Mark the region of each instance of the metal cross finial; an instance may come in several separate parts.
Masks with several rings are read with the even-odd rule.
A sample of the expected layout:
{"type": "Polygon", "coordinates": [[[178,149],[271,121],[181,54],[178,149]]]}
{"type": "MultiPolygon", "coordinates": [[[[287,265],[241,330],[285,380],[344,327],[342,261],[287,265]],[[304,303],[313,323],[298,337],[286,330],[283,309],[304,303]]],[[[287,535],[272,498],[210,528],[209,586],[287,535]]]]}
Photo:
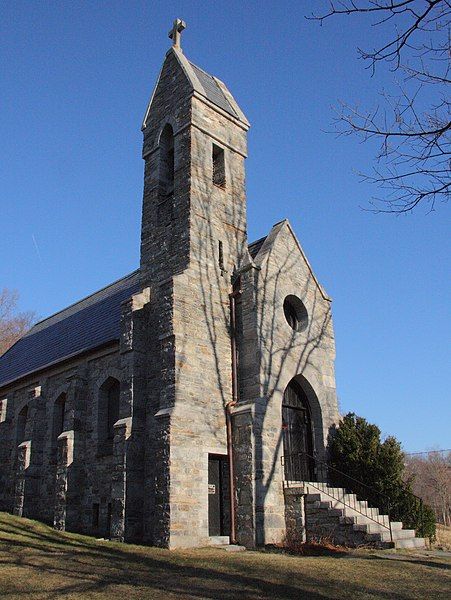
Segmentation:
{"type": "Polygon", "coordinates": [[[181,37],[181,33],[186,27],[186,23],[180,19],[176,19],[173,24],[173,28],[169,32],[169,38],[172,39],[172,46],[176,48],[181,49],[180,42],[181,37]]]}

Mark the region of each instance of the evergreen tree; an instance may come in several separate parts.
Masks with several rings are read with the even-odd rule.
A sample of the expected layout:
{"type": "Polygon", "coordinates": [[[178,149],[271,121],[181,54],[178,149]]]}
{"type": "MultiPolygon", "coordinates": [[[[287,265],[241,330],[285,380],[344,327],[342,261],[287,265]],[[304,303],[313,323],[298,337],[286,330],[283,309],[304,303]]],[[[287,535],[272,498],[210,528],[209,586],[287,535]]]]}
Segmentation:
{"type": "Polygon", "coordinates": [[[403,480],[405,460],[400,443],[391,435],[382,442],[380,429],[376,425],[368,423],[365,419],[349,412],[331,434],[329,446],[329,477],[332,485],[344,487],[353,492],[362,500],[368,500],[370,506],[377,507],[390,514],[391,520],[402,521],[405,527],[416,529],[418,534],[433,539],[435,535],[435,519],[432,509],[413,494],[410,483],[403,480]]]}

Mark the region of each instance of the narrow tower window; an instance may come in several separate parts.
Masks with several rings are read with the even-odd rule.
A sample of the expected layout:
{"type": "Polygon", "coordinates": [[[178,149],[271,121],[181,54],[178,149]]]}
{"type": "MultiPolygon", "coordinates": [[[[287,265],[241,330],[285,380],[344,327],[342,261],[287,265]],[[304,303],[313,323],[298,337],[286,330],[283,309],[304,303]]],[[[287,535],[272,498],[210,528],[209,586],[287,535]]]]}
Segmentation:
{"type": "Polygon", "coordinates": [[[221,275],[223,275],[225,271],[224,263],[224,259],[223,242],[219,240],[218,251],[218,261],[219,267],[221,271],[221,275]]]}
{"type": "Polygon", "coordinates": [[[224,149],[220,148],[220,147],[213,144],[212,149],[213,176],[213,182],[217,187],[225,188],[226,183],[225,172],[225,164],[224,149]]]}
{"type": "Polygon", "coordinates": [[[173,194],[174,190],[174,139],[172,125],[167,124],[162,131],[160,138],[160,147],[159,176],[160,199],[164,200],[173,194]]]}

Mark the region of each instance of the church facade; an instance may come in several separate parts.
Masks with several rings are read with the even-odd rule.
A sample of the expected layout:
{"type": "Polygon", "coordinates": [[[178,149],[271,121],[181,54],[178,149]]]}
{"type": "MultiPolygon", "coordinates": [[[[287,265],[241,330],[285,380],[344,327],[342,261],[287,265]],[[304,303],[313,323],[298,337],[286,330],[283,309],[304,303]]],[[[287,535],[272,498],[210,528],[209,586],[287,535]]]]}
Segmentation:
{"type": "Polygon", "coordinates": [[[177,21],[171,33],[173,44],[166,56],[143,121],[144,183],[140,266],[135,272],[37,324],[0,359],[0,509],[43,521],[59,529],[172,548],[231,542],[249,547],[282,542],[287,532],[286,480],[307,481],[319,478],[317,464],[325,455],[330,428],[339,421],[334,374],[335,351],[330,299],[319,283],[287,219],[275,224],[265,237],[249,245],[247,238],[245,180],[248,122],[226,85],[187,60],[179,45],[183,22],[177,21]]]}

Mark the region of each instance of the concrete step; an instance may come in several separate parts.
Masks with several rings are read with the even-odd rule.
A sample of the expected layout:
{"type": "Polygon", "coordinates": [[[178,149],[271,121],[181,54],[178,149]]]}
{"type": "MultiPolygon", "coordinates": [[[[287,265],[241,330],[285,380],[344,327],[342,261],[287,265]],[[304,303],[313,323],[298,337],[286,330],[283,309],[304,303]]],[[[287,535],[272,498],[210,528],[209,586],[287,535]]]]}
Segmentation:
{"type": "Polygon", "coordinates": [[[340,524],[349,525],[356,532],[364,532],[369,543],[374,543],[380,547],[413,548],[425,548],[425,542],[423,538],[416,538],[414,530],[404,529],[402,522],[392,522],[390,532],[390,523],[388,515],[381,514],[378,508],[368,506],[368,502],[364,500],[358,500],[356,495],[348,492],[342,488],[331,487],[324,483],[310,482],[302,482],[303,489],[306,494],[306,501],[310,507],[327,510],[330,517],[338,517],[340,524]]]}
{"type": "Polygon", "coordinates": [[[366,538],[369,543],[376,542],[380,542],[389,543],[391,542],[391,538],[390,533],[388,530],[384,530],[376,533],[367,533],[366,538]]]}
{"type": "MultiPolygon", "coordinates": [[[[349,517],[356,517],[360,523],[375,522],[388,526],[388,517],[385,515],[379,515],[376,509],[369,509],[362,511],[362,512],[356,509],[351,508],[346,505],[341,504],[344,512],[344,516],[349,517]]],[[[333,507],[338,509],[338,504],[333,507]]]]}
{"type": "Polygon", "coordinates": [[[322,501],[313,503],[314,508],[318,508],[327,509],[331,515],[337,516],[341,517],[340,522],[347,524],[373,524],[385,527],[389,527],[389,520],[387,515],[379,515],[373,511],[367,509],[363,515],[359,510],[352,509],[340,502],[322,501]]]}
{"type": "Polygon", "coordinates": [[[388,527],[382,525],[375,522],[369,522],[365,523],[352,524],[355,531],[363,531],[369,533],[378,533],[390,531],[388,527]]]}
{"type": "Polygon", "coordinates": [[[399,540],[415,538],[415,530],[409,529],[403,529],[399,530],[392,530],[393,541],[394,540],[399,540]]]}
{"type": "Polygon", "coordinates": [[[316,502],[321,501],[324,496],[324,495],[319,492],[315,493],[308,493],[306,497],[306,501],[309,502],[316,502]]]}
{"type": "Polygon", "coordinates": [[[338,516],[346,520],[343,523],[352,525],[354,523],[360,524],[373,523],[378,524],[385,527],[389,527],[389,520],[387,515],[375,515],[367,511],[367,515],[363,514],[340,503],[333,504],[327,501],[313,503],[313,508],[320,508],[329,510],[331,515],[338,516]]]}
{"type": "Polygon", "coordinates": [[[344,496],[339,499],[341,499],[346,503],[351,505],[352,506],[357,506],[360,508],[365,509],[363,508],[368,508],[368,501],[358,500],[356,495],[354,494],[345,494],[344,496]]]}
{"type": "Polygon", "coordinates": [[[407,549],[414,548],[426,548],[426,543],[424,538],[415,537],[411,538],[394,540],[394,544],[397,549],[403,548],[407,549]]]}
{"type": "MultiPolygon", "coordinates": [[[[363,513],[364,515],[376,520],[379,515],[379,509],[373,507],[369,509],[367,501],[360,501],[356,499],[355,495],[343,494],[340,497],[337,493],[333,494],[334,488],[330,488],[329,493],[322,491],[315,491],[315,493],[308,493],[307,498],[307,502],[314,501],[331,502],[332,508],[343,508],[348,511],[353,511],[357,514],[363,513]]],[[[385,520],[382,518],[381,522],[385,520]]],[[[336,491],[339,488],[335,488],[336,491]]]]}
{"type": "Polygon", "coordinates": [[[366,517],[376,520],[384,515],[380,515],[378,509],[374,508],[360,507],[357,504],[355,507],[347,504],[339,503],[335,503],[337,504],[332,504],[336,507],[340,506],[338,505],[344,506],[346,512],[349,512],[349,514],[361,514],[366,517]]]}
{"type": "MultiPolygon", "coordinates": [[[[389,517],[386,515],[378,515],[376,519],[373,518],[360,513],[356,513],[356,511],[347,510],[345,509],[345,514],[343,517],[341,522],[344,524],[359,524],[374,523],[389,528],[389,517]]],[[[402,528],[402,523],[400,523],[400,527],[397,526],[393,529],[398,529],[402,528]]]]}
{"type": "Polygon", "coordinates": [[[219,546],[226,546],[230,545],[230,537],[228,536],[211,536],[210,535],[209,540],[210,545],[219,546]]]}
{"type": "Polygon", "coordinates": [[[376,523],[370,523],[366,524],[354,524],[352,528],[356,531],[363,531],[369,534],[381,534],[381,538],[384,541],[388,541],[403,540],[408,539],[415,538],[415,531],[410,529],[404,529],[392,530],[390,534],[390,529],[384,526],[380,525],[376,523]]]}

